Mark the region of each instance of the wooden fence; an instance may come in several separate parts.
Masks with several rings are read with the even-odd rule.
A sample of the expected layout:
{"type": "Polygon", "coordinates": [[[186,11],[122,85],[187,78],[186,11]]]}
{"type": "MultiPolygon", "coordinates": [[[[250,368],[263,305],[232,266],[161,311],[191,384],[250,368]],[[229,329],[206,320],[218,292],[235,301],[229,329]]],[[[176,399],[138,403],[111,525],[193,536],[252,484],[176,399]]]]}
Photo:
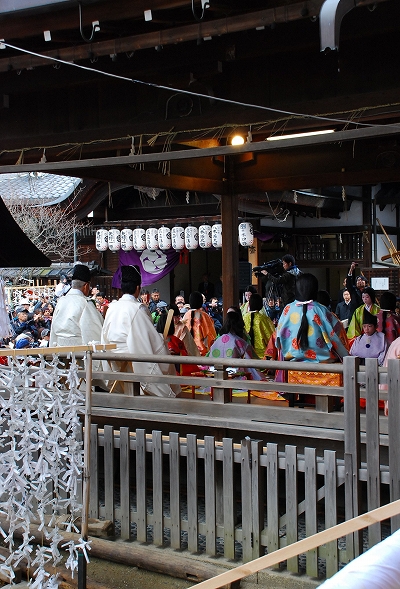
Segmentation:
{"type": "MultiPolygon", "coordinates": [[[[90,516],[116,520],[121,537],[194,552],[204,552],[211,556],[222,554],[227,558],[246,562],[329,527],[400,497],[400,400],[399,396],[400,360],[391,360],[387,369],[379,368],[376,359],[367,359],[365,367],[359,367],[358,358],[347,357],[342,365],[331,366],[290,363],[290,369],[342,372],[343,387],[329,387],[329,395],[344,397],[344,411],[331,412],[326,388],[301,385],[279,384],[279,391],[311,393],[326,400],[318,405],[324,410],[266,406],[231,402],[230,390],[238,384],[226,378],[225,366],[250,366],[252,361],[220,360],[213,386],[213,401],[138,396],[138,384],[134,388],[134,396],[96,392],[92,396],[92,417],[103,425],[91,425],[90,494],[90,516]],[[388,417],[378,411],[378,398],[388,399],[388,417]],[[360,413],[360,385],[366,404],[365,414],[360,413]],[[201,426],[207,433],[194,433],[201,426]],[[388,389],[380,393],[378,383],[388,389]]],[[[318,576],[318,557],[325,560],[327,577],[335,574],[340,563],[347,562],[364,550],[360,532],[306,553],[306,573],[313,577],[318,576]]],[[[92,377],[140,382],[138,374],[98,372],[92,377]]],[[[150,381],[164,380],[201,386],[205,380],[197,377],[145,377],[150,381]]],[[[243,381],[239,387],[245,389],[276,390],[276,383],[243,381]]],[[[368,528],[369,547],[382,539],[381,523],[375,523],[368,528]]],[[[256,361],[252,365],[288,369],[288,364],[256,361]]],[[[299,558],[293,557],[287,560],[288,571],[299,572],[299,558]]],[[[400,517],[391,517],[391,531],[400,528],[400,517]]],[[[88,353],[89,359],[107,359],[109,354],[88,353]]],[[[121,360],[149,360],[143,356],[120,356],[121,360]]],[[[160,361],[175,361],[163,356],[160,361]]]]}

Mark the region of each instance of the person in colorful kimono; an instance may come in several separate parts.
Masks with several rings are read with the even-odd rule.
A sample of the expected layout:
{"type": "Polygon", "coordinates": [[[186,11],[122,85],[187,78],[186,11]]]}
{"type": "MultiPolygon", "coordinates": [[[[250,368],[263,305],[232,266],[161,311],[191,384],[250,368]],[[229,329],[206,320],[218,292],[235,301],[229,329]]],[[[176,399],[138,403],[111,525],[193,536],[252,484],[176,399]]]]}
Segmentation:
{"type": "Polygon", "coordinates": [[[374,315],[378,315],[380,308],[376,301],[375,290],[370,287],[365,287],[362,293],[362,298],[363,304],[356,309],[353,315],[347,331],[347,336],[350,341],[351,346],[353,338],[357,337],[363,333],[363,329],[362,328],[363,324],[364,310],[366,310],[370,313],[374,315]]]}
{"type": "Polygon", "coordinates": [[[276,335],[276,347],[282,351],[283,359],[289,361],[317,362],[329,363],[336,362],[348,355],[348,351],[340,339],[340,334],[342,327],[341,323],[337,317],[329,311],[326,307],[315,300],[318,293],[318,280],[313,274],[303,273],[298,276],[296,283],[296,300],[285,307],[278,324],[276,335]]]}
{"type": "Polygon", "coordinates": [[[383,293],[380,299],[380,310],[377,316],[377,331],[384,333],[388,346],[390,346],[400,335],[400,317],[395,312],[397,299],[395,293],[388,291],[383,293]]]}
{"type": "Polygon", "coordinates": [[[246,330],[250,337],[251,343],[255,350],[257,355],[260,359],[264,359],[265,350],[272,334],[275,328],[271,320],[268,316],[261,312],[263,308],[263,299],[259,294],[255,293],[250,296],[249,303],[249,307],[250,311],[243,316],[243,318],[246,330]]]}
{"type": "Polygon", "coordinates": [[[387,342],[384,333],[377,331],[377,317],[366,310],[364,310],[363,327],[363,333],[354,340],[350,350],[350,355],[359,357],[363,359],[368,358],[377,358],[379,365],[383,364],[387,350],[387,342]]]}
{"type": "Polygon", "coordinates": [[[211,318],[203,308],[203,297],[201,293],[197,291],[190,294],[189,300],[190,310],[187,311],[183,318],[183,320],[192,336],[200,353],[201,356],[206,355],[216,338],[216,332],[213,321],[211,318]]]}

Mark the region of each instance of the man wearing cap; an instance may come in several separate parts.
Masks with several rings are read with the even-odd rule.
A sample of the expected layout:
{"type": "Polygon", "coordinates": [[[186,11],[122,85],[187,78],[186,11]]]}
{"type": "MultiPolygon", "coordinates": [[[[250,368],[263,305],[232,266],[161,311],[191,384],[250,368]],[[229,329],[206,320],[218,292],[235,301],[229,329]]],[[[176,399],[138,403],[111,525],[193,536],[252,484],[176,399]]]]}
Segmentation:
{"type": "Polygon", "coordinates": [[[164,301],[159,301],[156,306],[155,311],[152,312],[151,315],[154,325],[158,325],[157,324],[161,315],[167,313],[168,311],[167,307],[168,307],[167,303],[164,301]]]}
{"type": "MultiPolygon", "coordinates": [[[[110,305],[106,315],[102,332],[102,343],[109,344],[116,344],[115,354],[148,354],[153,356],[162,355],[168,355],[168,350],[163,337],[155,329],[146,306],[138,300],[141,283],[141,274],[138,266],[121,266],[121,288],[123,295],[118,301],[110,305]]],[[[165,374],[175,375],[174,364],[161,364],[149,361],[150,362],[133,362],[131,368],[136,374],[151,375],[158,375],[165,374]]],[[[180,388],[175,385],[171,387],[165,383],[152,383],[140,382],[143,394],[166,397],[175,397],[180,392],[180,388]]],[[[123,393],[130,393],[133,386],[125,382],[123,386],[123,393]]],[[[113,370],[121,370],[120,363],[112,363],[113,370]]]]}
{"type": "Polygon", "coordinates": [[[31,311],[31,303],[28,298],[21,298],[19,302],[19,307],[23,308],[26,312],[28,314],[28,318],[29,320],[33,318],[33,314],[31,311]]]}
{"type": "Polygon", "coordinates": [[[38,331],[34,325],[33,320],[29,320],[28,311],[23,307],[18,307],[16,311],[17,315],[12,321],[11,325],[14,332],[17,337],[24,332],[29,332],[35,341],[38,337],[38,331]]]}
{"type": "Polygon", "coordinates": [[[97,310],[93,302],[87,298],[90,290],[90,272],[89,267],[81,263],[77,263],[73,269],[71,288],[65,296],[63,296],[58,300],[51,324],[50,342],[50,346],[65,346],[86,345],[92,341],[100,342],[103,319],[101,315],[97,310]]]}

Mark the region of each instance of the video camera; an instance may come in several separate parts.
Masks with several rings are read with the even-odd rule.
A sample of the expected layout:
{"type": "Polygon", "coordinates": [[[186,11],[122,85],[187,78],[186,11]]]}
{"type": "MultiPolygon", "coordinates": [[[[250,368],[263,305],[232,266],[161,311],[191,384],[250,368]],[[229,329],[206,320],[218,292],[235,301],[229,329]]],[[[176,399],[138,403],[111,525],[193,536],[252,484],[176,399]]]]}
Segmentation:
{"type": "Polygon", "coordinates": [[[271,274],[272,276],[277,277],[281,276],[284,272],[283,264],[281,259],[275,259],[270,261],[263,264],[264,265],[254,267],[252,271],[258,277],[264,276],[261,271],[264,270],[271,274]]]}

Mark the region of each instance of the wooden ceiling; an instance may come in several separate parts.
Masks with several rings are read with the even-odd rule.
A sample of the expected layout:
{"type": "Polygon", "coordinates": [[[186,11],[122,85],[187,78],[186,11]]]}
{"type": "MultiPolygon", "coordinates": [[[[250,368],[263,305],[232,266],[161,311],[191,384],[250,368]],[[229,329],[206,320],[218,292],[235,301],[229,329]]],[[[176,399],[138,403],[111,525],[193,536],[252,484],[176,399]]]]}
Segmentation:
{"type": "Polygon", "coordinates": [[[319,13],[324,0],[293,2],[282,0],[210,0],[202,16],[201,0],[184,0],[142,0],[82,1],[82,37],[79,24],[78,1],[49,2],[25,0],[26,10],[7,13],[0,8],[0,36],[6,44],[32,52],[28,53],[6,46],[0,53],[0,171],[18,171],[47,159],[40,169],[51,169],[54,162],[62,163],[56,173],[78,174],[95,180],[221,194],[234,190],[242,195],[319,186],[371,184],[400,181],[400,146],[396,127],[400,122],[400,69],[398,65],[400,8],[398,0],[365,0],[357,2],[341,23],[339,51],[320,52],[319,13]],[[315,140],[272,149],[266,139],[269,135],[328,128],[356,133],[338,141],[337,135],[322,144],[315,140]],[[258,149],[239,148],[227,173],[225,145],[235,130],[247,134],[258,149]],[[50,61],[40,56],[52,57],[91,69],[82,69],[63,63],[50,61]],[[112,165],[92,165],[88,160],[113,159],[112,165]],[[89,44],[93,21],[99,21],[100,29],[89,44]],[[183,152],[183,157],[167,162],[168,153],[183,152]],[[202,152],[202,157],[190,157],[194,150],[217,150],[202,152]],[[146,22],[144,12],[151,9],[152,20],[146,22]],[[50,31],[51,40],[46,43],[43,31],[50,31]],[[372,125],[358,134],[361,123],[372,125]],[[141,158],[126,161],[133,152],[141,158]]]}

